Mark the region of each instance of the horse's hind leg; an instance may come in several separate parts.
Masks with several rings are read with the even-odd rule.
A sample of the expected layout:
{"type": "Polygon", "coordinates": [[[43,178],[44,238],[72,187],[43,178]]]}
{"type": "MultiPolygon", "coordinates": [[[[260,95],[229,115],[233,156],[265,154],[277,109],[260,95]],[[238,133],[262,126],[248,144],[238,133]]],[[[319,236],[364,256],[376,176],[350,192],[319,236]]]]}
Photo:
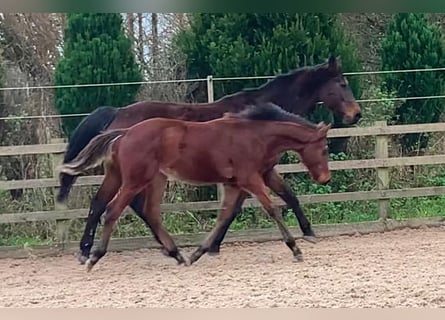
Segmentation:
{"type": "Polygon", "coordinates": [[[282,216],[277,207],[273,207],[272,201],[269,196],[265,185],[263,179],[260,175],[256,175],[252,177],[247,185],[243,187],[255,195],[266,211],[276,223],[283,237],[283,239],[286,244],[293,253],[294,256],[297,261],[303,261],[301,250],[297,246],[294,238],[284,223],[282,216]]]}
{"type": "Polygon", "coordinates": [[[211,246],[222,232],[228,228],[231,216],[236,205],[237,200],[242,191],[238,188],[233,186],[224,185],[224,198],[222,203],[222,207],[218,215],[215,227],[208,236],[201,244],[192,254],[190,258],[190,265],[196,261],[204,254],[208,251],[211,246]]]}
{"type": "Polygon", "coordinates": [[[83,264],[88,260],[92,246],[93,246],[95,235],[100,218],[105,210],[107,205],[118,191],[121,183],[120,174],[118,170],[111,164],[105,166],[105,177],[97,193],[91,201],[90,208],[84,232],[80,242],[80,253],[78,257],[80,263],[83,264]]]}
{"type": "Polygon", "coordinates": [[[159,173],[146,187],[145,191],[144,218],[143,218],[147,223],[156,240],[163,246],[163,252],[166,256],[173,257],[180,264],[186,264],[186,260],[179,251],[174,241],[162,224],[161,211],[161,204],[167,180],[167,177],[159,173]]]}
{"type": "Polygon", "coordinates": [[[235,219],[237,215],[241,212],[242,208],[242,205],[244,201],[247,197],[249,195],[245,191],[241,191],[235,203],[234,208],[232,212],[227,218],[224,225],[222,226],[221,227],[221,231],[217,234],[215,239],[214,241],[207,252],[210,256],[218,255],[220,251],[220,247],[231,224],[235,219]]]}
{"type": "Polygon", "coordinates": [[[303,239],[309,242],[314,243],[316,242],[315,234],[312,228],[310,223],[305,215],[301,209],[299,201],[290,188],[274,168],[264,175],[264,181],[267,186],[273,191],[290,207],[291,207],[296,217],[303,234],[303,239]]]}
{"type": "Polygon", "coordinates": [[[90,258],[87,261],[87,271],[90,271],[97,262],[106,254],[110,238],[114,228],[116,222],[119,218],[125,208],[130,202],[133,198],[141,189],[133,185],[126,185],[124,184],[116,195],[107,206],[105,215],[104,220],[104,225],[100,245],[96,248],[93,251],[90,258]]]}

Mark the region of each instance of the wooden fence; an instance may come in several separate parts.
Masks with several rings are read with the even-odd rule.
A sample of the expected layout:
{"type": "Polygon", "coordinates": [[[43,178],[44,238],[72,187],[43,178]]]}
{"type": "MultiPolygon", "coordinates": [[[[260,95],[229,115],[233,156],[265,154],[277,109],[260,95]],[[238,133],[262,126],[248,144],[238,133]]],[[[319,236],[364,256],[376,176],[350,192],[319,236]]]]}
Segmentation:
{"type": "MultiPolygon", "coordinates": [[[[403,222],[396,222],[390,219],[389,204],[390,199],[406,197],[434,196],[445,194],[445,186],[396,189],[389,189],[390,176],[388,171],[392,167],[419,165],[440,165],[445,164],[445,154],[404,157],[389,157],[389,149],[388,144],[390,135],[424,132],[445,132],[445,123],[441,123],[414,125],[401,125],[387,126],[386,122],[379,121],[373,126],[336,129],[332,129],[329,133],[329,138],[344,137],[373,136],[375,140],[375,159],[369,159],[338,161],[330,161],[330,170],[345,170],[370,168],[375,169],[377,184],[376,190],[325,194],[311,194],[298,196],[301,203],[313,203],[367,200],[374,200],[378,202],[380,220],[368,223],[328,226],[314,226],[315,231],[322,235],[347,234],[355,232],[364,232],[381,231],[406,226],[433,225],[441,225],[444,219],[439,217],[428,219],[415,219],[403,222]]],[[[33,212],[9,213],[0,214],[0,224],[17,223],[31,221],[56,221],[58,242],[52,247],[39,248],[46,252],[52,252],[56,249],[72,251],[77,247],[77,243],[67,243],[68,222],[73,219],[86,218],[88,209],[67,209],[55,206],[54,210],[33,212]]],[[[0,147],[0,156],[11,156],[37,154],[52,154],[55,167],[60,163],[67,144],[60,141],[44,145],[29,145],[0,147]]],[[[0,190],[36,188],[54,188],[55,192],[58,186],[57,173],[54,171],[53,178],[12,181],[0,181],[0,190]]],[[[165,212],[191,210],[213,210],[219,208],[219,201],[202,201],[182,203],[164,203],[161,209],[165,212]]],[[[231,241],[249,240],[254,241],[273,239],[279,239],[279,233],[274,230],[258,230],[229,233],[226,242],[231,241]]],[[[151,239],[143,237],[135,239],[114,239],[110,249],[124,249],[157,246],[151,239]]],[[[276,167],[280,173],[294,173],[307,171],[301,164],[283,164],[276,167]]],[[[90,186],[100,184],[103,176],[84,176],[78,178],[76,185],[90,186]]],[[[202,239],[202,235],[177,236],[180,245],[195,245],[202,239]]],[[[0,256],[22,256],[28,254],[19,248],[0,248],[0,256]]],[[[261,207],[256,199],[247,199],[243,207],[261,207]]],[[[282,200],[274,196],[274,202],[278,205],[284,205],[282,200]]],[[[300,231],[295,228],[291,229],[298,234],[300,231]]]]}

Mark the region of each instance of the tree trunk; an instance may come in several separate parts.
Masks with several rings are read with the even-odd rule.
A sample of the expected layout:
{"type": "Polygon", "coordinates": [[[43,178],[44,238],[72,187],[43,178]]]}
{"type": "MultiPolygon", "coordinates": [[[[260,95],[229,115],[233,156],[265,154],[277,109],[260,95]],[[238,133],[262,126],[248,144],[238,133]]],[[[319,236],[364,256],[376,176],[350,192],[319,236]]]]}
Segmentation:
{"type": "Polygon", "coordinates": [[[151,18],[152,39],[152,61],[153,67],[156,67],[157,63],[158,53],[159,44],[158,25],[158,17],[157,13],[152,13],[151,18]]]}
{"type": "Polygon", "coordinates": [[[136,37],[135,36],[134,26],[135,18],[133,13],[128,13],[127,22],[127,27],[129,35],[129,37],[133,40],[131,41],[135,41],[136,37]]]}
{"type": "Polygon", "coordinates": [[[143,20],[142,13],[138,13],[137,15],[138,21],[138,54],[140,63],[145,67],[144,50],[144,37],[143,24],[143,20]]]}

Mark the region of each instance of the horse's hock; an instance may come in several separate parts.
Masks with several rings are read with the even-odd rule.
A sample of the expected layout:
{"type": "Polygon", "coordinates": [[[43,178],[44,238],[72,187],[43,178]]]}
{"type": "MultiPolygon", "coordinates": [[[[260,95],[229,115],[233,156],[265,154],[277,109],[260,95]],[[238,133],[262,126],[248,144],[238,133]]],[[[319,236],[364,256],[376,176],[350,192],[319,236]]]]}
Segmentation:
{"type": "MultiPolygon", "coordinates": [[[[222,246],[221,256],[215,257],[204,256],[198,263],[190,267],[179,266],[156,250],[127,251],[123,253],[110,253],[94,271],[88,274],[72,255],[48,258],[0,259],[0,307],[38,306],[43,307],[108,307],[148,306],[153,307],[295,307],[401,307],[405,306],[426,307],[445,307],[445,226],[432,228],[407,229],[357,236],[347,236],[324,238],[314,245],[300,240],[299,244],[305,256],[305,262],[294,263],[282,242],[242,243],[222,246]]],[[[193,249],[188,247],[187,254],[193,249]]]]}

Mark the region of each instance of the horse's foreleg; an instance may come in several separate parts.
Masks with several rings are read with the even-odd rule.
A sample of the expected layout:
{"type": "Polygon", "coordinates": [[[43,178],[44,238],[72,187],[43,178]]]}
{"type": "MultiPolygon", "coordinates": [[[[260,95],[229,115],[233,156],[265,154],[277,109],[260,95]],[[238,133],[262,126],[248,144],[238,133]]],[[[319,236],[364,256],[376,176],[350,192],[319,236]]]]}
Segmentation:
{"type": "Polygon", "coordinates": [[[134,197],[129,206],[131,207],[138,217],[144,221],[147,225],[147,221],[144,212],[145,194],[145,190],[143,190],[143,191],[139,193],[134,197]]]}
{"type": "Polygon", "coordinates": [[[227,229],[230,224],[229,222],[234,210],[237,200],[241,193],[241,191],[239,188],[227,185],[224,185],[224,198],[222,202],[222,207],[218,215],[215,227],[208,236],[201,244],[192,254],[190,258],[190,265],[196,261],[204,254],[208,251],[211,246],[222,232],[227,229]]]}
{"type": "Polygon", "coordinates": [[[97,262],[106,254],[110,238],[114,228],[116,221],[118,220],[126,206],[129,204],[132,199],[142,188],[137,189],[136,186],[129,186],[124,184],[116,195],[113,199],[107,206],[107,207],[104,219],[104,225],[100,245],[96,248],[93,251],[90,258],[86,261],[87,267],[87,271],[90,271],[97,262]]]}
{"type": "Polygon", "coordinates": [[[286,244],[293,253],[294,256],[297,261],[303,261],[301,250],[297,246],[294,238],[285,224],[282,216],[277,207],[273,207],[272,201],[269,196],[267,192],[266,186],[263,181],[262,177],[258,175],[259,176],[254,176],[250,179],[249,183],[245,188],[255,195],[258,200],[266,211],[270,216],[276,223],[283,237],[283,239],[286,244]]]}
{"type": "Polygon", "coordinates": [[[237,215],[241,212],[242,208],[242,204],[247,197],[249,193],[241,191],[234,205],[234,208],[230,215],[228,215],[224,223],[221,227],[220,232],[216,236],[214,241],[209,248],[207,253],[212,256],[219,254],[221,244],[231,224],[235,219],[237,215]]]}
{"type": "Polygon", "coordinates": [[[83,264],[88,260],[91,249],[94,243],[94,239],[98,224],[102,215],[106,209],[107,204],[111,201],[118,191],[121,183],[120,176],[117,170],[115,170],[111,164],[106,167],[105,177],[98,191],[91,202],[86,224],[83,235],[80,242],[80,253],[78,257],[79,262],[83,264]]]}
{"type": "Polygon", "coordinates": [[[303,239],[312,243],[316,242],[315,234],[312,228],[310,223],[301,208],[299,201],[290,188],[276,170],[272,169],[264,175],[264,180],[265,184],[283,200],[293,211],[296,217],[303,234],[303,239]]]}

